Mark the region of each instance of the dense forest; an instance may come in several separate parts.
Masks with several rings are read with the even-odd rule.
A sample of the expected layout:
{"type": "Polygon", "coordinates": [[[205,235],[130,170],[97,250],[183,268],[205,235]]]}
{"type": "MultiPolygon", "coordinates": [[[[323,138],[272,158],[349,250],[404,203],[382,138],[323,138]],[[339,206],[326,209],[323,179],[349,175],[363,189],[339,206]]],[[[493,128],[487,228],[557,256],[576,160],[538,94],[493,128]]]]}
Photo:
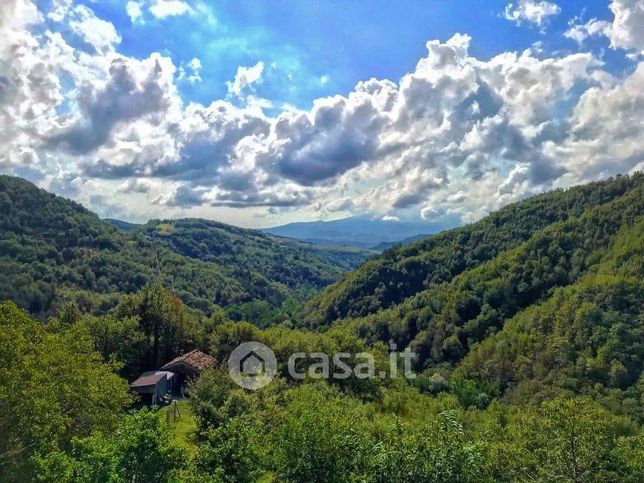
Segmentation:
{"type": "Polygon", "coordinates": [[[395,247],[344,276],[340,281],[327,289],[307,305],[304,314],[309,324],[325,324],[344,317],[366,315],[400,303],[412,295],[449,281],[461,273],[493,259],[497,256],[520,245],[540,230],[550,225],[580,216],[588,209],[608,203],[634,190],[641,190],[644,174],[632,175],[563,190],[552,191],[515,204],[509,205],[473,224],[440,233],[413,244],[395,247]]]}
{"type": "Polygon", "coordinates": [[[40,191],[22,180],[0,177],[2,279],[0,317],[0,481],[121,482],[307,482],[500,481],[641,482],[644,478],[644,174],[635,174],[538,196],[507,207],[476,223],[386,250],[302,304],[294,293],[320,288],[361,259],[358,253],[323,249],[202,220],[155,221],[121,232],[75,204],[40,191]],[[196,425],[188,436],[177,434],[160,410],[136,409],[126,381],[194,347],[214,356],[218,365],[192,382],[188,407],[196,425]],[[377,369],[388,367],[390,343],[415,351],[417,378],[349,378],[322,380],[312,377],[313,365],[302,367],[310,375],[301,380],[290,377],[286,361],[293,352],[372,353],[377,369]],[[276,352],[278,376],[264,388],[252,392],[234,385],[225,363],[238,343],[259,340],[276,352]],[[256,278],[242,278],[239,266],[256,278]]]}
{"type": "Polygon", "coordinates": [[[371,252],[334,247],[321,247],[203,220],[183,220],[150,223],[124,232],[103,221],[77,203],[52,195],[19,178],[0,176],[0,269],[3,275],[0,285],[0,299],[10,299],[39,317],[48,315],[64,302],[73,299],[88,311],[105,311],[114,306],[123,294],[133,293],[152,281],[160,280],[169,287],[189,306],[207,312],[213,303],[227,305],[261,301],[277,307],[290,298],[300,299],[312,290],[322,288],[338,278],[342,272],[354,267],[369,256],[371,252]]]}
{"type": "Polygon", "coordinates": [[[177,220],[155,220],[143,225],[131,229],[131,233],[141,233],[153,243],[164,246],[184,256],[218,264],[224,267],[230,267],[231,274],[243,276],[240,272],[246,270],[260,274],[268,279],[282,284],[293,290],[304,289],[320,289],[337,280],[342,273],[354,269],[373,253],[368,251],[350,247],[322,246],[267,234],[260,231],[244,229],[212,221],[199,219],[181,219],[177,220]]]}

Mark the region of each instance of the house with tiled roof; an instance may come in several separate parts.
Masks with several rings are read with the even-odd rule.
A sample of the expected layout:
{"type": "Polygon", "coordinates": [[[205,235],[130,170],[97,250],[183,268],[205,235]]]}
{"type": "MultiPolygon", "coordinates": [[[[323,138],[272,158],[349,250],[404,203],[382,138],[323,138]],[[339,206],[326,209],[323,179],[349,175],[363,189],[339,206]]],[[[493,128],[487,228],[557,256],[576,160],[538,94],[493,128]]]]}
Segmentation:
{"type": "Polygon", "coordinates": [[[185,392],[188,380],[197,378],[204,371],[214,366],[216,361],[213,357],[198,350],[193,350],[174,359],[166,364],[156,371],[150,371],[143,373],[140,377],[130,384],[131,391],[139,394],[141,400],[145,403],[154,405],[158,404],[163,396],[176,390],[183,396],[185,392]]]}
{"type": "Polygon", "coordinates": [[[193,377],[197,376],[207,369],[211,368],[215,363],[215,358],[196,349],[174,359],[162,367],[161,370],[166,371],[170,371],[179,374],[184,374],[193,377]]]}

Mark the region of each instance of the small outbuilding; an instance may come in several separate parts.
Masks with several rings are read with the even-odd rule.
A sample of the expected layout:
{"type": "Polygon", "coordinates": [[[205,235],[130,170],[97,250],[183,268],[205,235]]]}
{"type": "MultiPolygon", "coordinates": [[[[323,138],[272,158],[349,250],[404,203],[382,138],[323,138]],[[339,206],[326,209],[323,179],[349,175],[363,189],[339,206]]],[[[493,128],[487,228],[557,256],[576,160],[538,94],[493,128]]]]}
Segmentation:
{"type": "Polygon", "coordinates": [[[130,390],[138,394],[144,403],[154,405],[158,404],[164,395],[171,392],[174,384],[175,376],[172,372],[166,371],[150,371],[142,373],[140,377],[130,384],[130,390]]]}

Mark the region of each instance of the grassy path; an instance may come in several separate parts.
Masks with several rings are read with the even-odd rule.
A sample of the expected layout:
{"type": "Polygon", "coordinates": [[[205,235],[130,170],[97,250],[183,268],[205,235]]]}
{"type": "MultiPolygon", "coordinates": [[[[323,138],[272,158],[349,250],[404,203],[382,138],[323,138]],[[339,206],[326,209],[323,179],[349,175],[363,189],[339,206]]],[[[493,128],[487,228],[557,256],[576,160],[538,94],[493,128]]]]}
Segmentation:
{"type": "Polygon", "coordinates": [[[168,423],[173,430],[178,440],[187,448],[191,451],[195,450],[194,436],[196,429],[196,422],[191,410],[190,406],[187,400],[176,401],[177,409],[175,412],[174,403],[161,410],[161,415],[168,423]]]}

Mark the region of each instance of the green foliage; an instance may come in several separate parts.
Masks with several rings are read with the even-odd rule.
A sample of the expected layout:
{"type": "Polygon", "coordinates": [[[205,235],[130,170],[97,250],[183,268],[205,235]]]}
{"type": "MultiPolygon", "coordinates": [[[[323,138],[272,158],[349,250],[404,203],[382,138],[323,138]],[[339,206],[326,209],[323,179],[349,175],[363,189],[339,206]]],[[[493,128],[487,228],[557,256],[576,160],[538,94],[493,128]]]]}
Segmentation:
{"type": "Polygon", "coordinates": [[[184,349],[195,344],[194,337],[198,337],[199,331],[196,320],[192,318],[186,308],[176,296],[159,284],[155,283],[147,286],[134,295],[126,296],[121,303],[115,310],[115,316],[120,319],[133,318],[137,320],[146,342],[145,352],[141,354],[141,370],[149,370],[157,368],[177,356],[184,349]]]}
{"type": "Polygon", "coordinates": [[[445,405],[419,395],[408,394],[406,388],[388,390],[382,402],[365,403],[321,382],[293,387],[278,383],[253,393],[247,393],[231,384],[225,374],[214,371],[201,378],[194,387],[195,397],[191,401],[200,419],[200,444],[197,464],[200,474],[220,475],[219,481],[255,481],[260,480],[292,482],[391,481],[476,481],[483,470],[483,454],[481,444],[470,442],[456,411],[445,411],[445,405]],[[398,404],[391,404],[398,394],[403,401],[418,403],[419,412],[411,413],[398,404]]]}
{"type": "Polygon", "coordinates": [[[196,475],[218,475],[204,481],[258,481],[311,482],[359,481],[364,482],[454,481],[641,481],[644,448],[641,429],[624,418],[616,417],[588,398],[555,398],[535,408],[510,406],[494,403],[484,412],[478,409],[456,410],[459,404],[453,397],[430,398],[403,387],[386,388],[380,401],[364,402],[321,382],[293,387],[279,382],[250,394],[233,385],[224,373],[214,371],[201,378],[194,387],[197,396],[191,402],[201,421],[196,475]]]}
{"type": "Polygon", "coordinates": [[[644,285],[642,278],[622,274],[638,267],[635,273],[643,273],[642,256],[644,252],[643,222],[620,232],[614,246],[590,274],[574,284],[557,290],[543,303],[530,307],[506,322],[501,331],[488,338],[470,352],[459,366],[459,371],[469,377],[487,381],[506,393],[507,399],[519,403],[538,394],[551,392],[588,394],[600,401],[617,413],[627,414],[639,420],[644,420],[641,402],[642,393],[641,380],[644,363],[644,285]]]}
{"type": "Polygon", "coordinates": [[[100,355],[94,351],[90,339],[74,325],[54,333],[48,332],[41,324],[30,319],[28,315],[11,302],[0,303],[0,409],[0,481],[25,481],[32,472],[32,455],[67,449],[73,437],[86,435],[95,430],[106,430],[113,427],[121,410],[130,402],[126,382],[113,373],[111,368],[102,363],[100,355]]]}
{"type": "Polygon", "coordinates": [[[0,300],[10,299],[33,314],[43,317],[50,314],[66,301],[73,301],[89,312],[105,312],[117,304],[120,294],[130,294],[157,280],[170,288],[185,304],[207,312],[214,303],[225,306],[259,300],[278,306],[290,295],[307,293],[312,289],[318,289],[336,280],[342,271],[353,268],[368,256],[370,252],[339,248],[325,248],[203,220],[180,220],[169,223],[154,222],[125,232],[100,219],[77,203],[52,195],[19,178],[0,176],[1,209],[0,214],[0,300]]]}
{"type": "Polygon", "coordinates": [[[260,328],[265,328],[286,321],[288,317],[285,313],[265,301],[253,301],[238,305],[231,305],[226,308],[226,314],[231,320],[238,321],[248,321],[260,328]]]}
{"type": "MultiPolygon", "coordinates": [[[[355,255],[321,250],[311,254],[308,245],[201,220],[157,221],[119,233],[76,204],[50,196],[19,180],[1,176],[0,266],[8,276],[0,282],[0,296],[10,296],[37,314],[53,313],[46,324],[37,323],[12,303],[0,303],[0,481],[27,481],[348,482],[459,481],[643,481],[644,309],[644,175],[637,175],[550,193],[508,207],[475,224],[385,252],[327,290],[304,310],[309,331],[298,320],[298,302],[306,291],[329,282],[327,266],[347,267],[355,255]],[[190,412],[194,417],[179,439],[158,412],[124,412],[130,401],[126,383],[114,371],[130,379],[196,346],[213,355],[218,364],[191,384],[190,412]],[[286,362],[292,353],[372,353],[376,371],[389,370],[389,341],[416,351],[417,379],[338,379],[322,382],[310,377],[311,359],[298,360],[297,369],[305,378],[289,378],[286,362]],[[252,340],[266,343],[278,357],[277,378],[254,393],[237,387],[227,374],[226,359],[238,344],[252,340]],[[33,219],[25,215],[42,207],[33,219]]],[[[346,360],[350,367],[358,363],[358,356],[346,360]]]]}
{"type": "MultiPolygon", "coordinates": [[[[471,270],[530,239],[540,230],[550,225],[577,217],[593,207],[605,205],[637,191],[639,199],[632,197],[634,205],[629,211],[638,210],[641,215],[643,174],[637,174],[548,193],[505,207],[474,224],[440,233],[413,244],[391,249],[365,263],[357,270],[346,275],[337,283],[331,286],[305,306],[303,317],[308,324],[316,326],[326,324],[340,318],[362,316],[375,313],[401,302],[418,293],[450,281],[463,272],[471,270]]],[[[533,260],[536,269],[553,277],[562,276],[566,272],[554,271],[550,268],[558,258],[545,259],[544,255],[540,255],[541,260],[533,260]]],[[[596,224],[597,236],[608,227],[596,224]]],[[[612,211],[616,222],[620,217],[620,211],[612,211]]]]}
{"type": "Polygon", "coordinates": [[[261,456],[256,449],[258,432],[249,418],[237,417],[226,421],[225,423],[202,434],[202,440],[196,455],[192,478],[197,481],[232,482],[239,483],[252,482],[256,481],[261,465],[257,463],[261,456]]]}
{"type": "Polygon", "coordinates": [[[430,374],[425,373],[417,375],[411,382],[418,390],[426,394],[437,395],[443,392],[448,392],[451,388],[450,384],[445,377],[438,373],[430,374]]]}
{"type": "MultiPolygon", "coordinates": [[[[397,306],[365,317],[339,321],[333,326],[349,329],[372,344],[392,340],[400,347],[409,347],[417,354],[416,367],[418,371],[448,375],[455,369],[474,385],[491,384],[493,391],[462,387],[462,402],[482,407],[495,395],[502,395],[506,400],[520,404],[557,395],[587,394],[596,398],[612,410],[642,420],[641,401],[641,372],[644,361],[641,342],[644,329],[642,314],[644,259],[644,186],[640,185],[608,203],[589,209],[580,216],[544,228],[520,245],[445,282],[418,293],[397,306]],[[470,399],[467,393],[487,395],[478,402],[470,399]]],[[[415,384],[429,392],[439,392],[425,377],[415,384]]]]}
{"type": "Polygon", "coordinates": [[[282,481],[297,482],[320,482],[351,481],[363,472],[366,454],[365,439],[361,425],[364,414],[360,414],[360,408],[352,407],[350,401],[339,399],[332,394],[325,394],[305,387],[291,394],[284,419],[273,434],[271,442],[275,452],[275,469],[277,478],[282,481]]]}
{"type": "Polygon", "coordinates": [[[419,427],[402,426],[399,421],[390,430],[384,441],[376,444],[373,456],[373,467],[368,470],[373,482],[435,481],[473,482],[482,480],[484,475],[483,464],[484,460],[481,443],[468,441],[457,411],[449,410],[439,413],[434,420],[419,427]]]}
{"type": "Polygon", "coordinates": [[[526,414],[512,419],[500,434],[491,435],[492,440],[488,445],[487,465],[494,478],[504,481],[641,481],[642,474],[641,457],[643,449],[641,432],[637,435],[620,435],[620,422],[591,400],[586,398],[571,399],[556,399],[544,402],[538,410],[530,410],[526,414]]]}
{"type": "Polygon", "coordinates": [[[493,397],[497,396],[497,391],[489,384],[483,381],[468,379],[461,377],[455,377],[451,382],[450,386],[451,390],[463,408],[468,408],[473,407],[481,409],[485,409],[491,401],[493,397]]]}
{"type": "Polygon", "coordinates": [[[104,361],[117,363],[122,366],[120,373],[129,379],[138,375],[141,370],[141,361],[145,359],[145,354],[149,349],[149,340],[142,328],[138,316],[115,317],[111,315],[101,316],[84,315],[78,320],[77,324],[85,329],[89,335],[96,350],[101,354],[104,361]]]}
{"type": "Polygon", "coordinates": [[[176,481],[180,471],[187,463],[187,455],[185,449],[178,445],[172,437],[172,433],[155,412],[143,410],[124,416],[115,431],[110,433],[96,432],[86,438],[75,438],[72,442],[72,449],[68,452],[57,452],[38,456],[37,476],[40,481],[76,482],[142,483],[155,481],[160,483],[176,481]]]}
{"type": "Polygon", "coordinates": [[[184,305],[174,294],[159,283],[153,283],[146,286],[135,294],[123,296],[119,304],[105,315],[98,316],[81,313],[76,303],[66,303],[48,322],[49,331],[63,331],[73,326],[74,330],[90,340],[95,350],[100,353],[104,362],[120,369],[120,374],[130,380],[134,379],[144,371],[156,369],[180,354],[196,348],[207,350],[214,330],[228,320],[221,308],[213,305],[210,317],[206,318],[203,314],[184,305]]]}
{"type": "Polygon", "coordinates": [[[261,277],[284,285],[293,290],[319,289],[335,281],[344,272],[356,267],[372,254],[368,251],[347,247],[326,247],[275,236],[255,230],[250,230],[202,219],[179,219],[177,220],[154,220],[144,225],[137,227],[134,231],[144,234],[147,239],[187,257],[215,263],[221,266],[233,277],[239,280],[261,277]]]}

